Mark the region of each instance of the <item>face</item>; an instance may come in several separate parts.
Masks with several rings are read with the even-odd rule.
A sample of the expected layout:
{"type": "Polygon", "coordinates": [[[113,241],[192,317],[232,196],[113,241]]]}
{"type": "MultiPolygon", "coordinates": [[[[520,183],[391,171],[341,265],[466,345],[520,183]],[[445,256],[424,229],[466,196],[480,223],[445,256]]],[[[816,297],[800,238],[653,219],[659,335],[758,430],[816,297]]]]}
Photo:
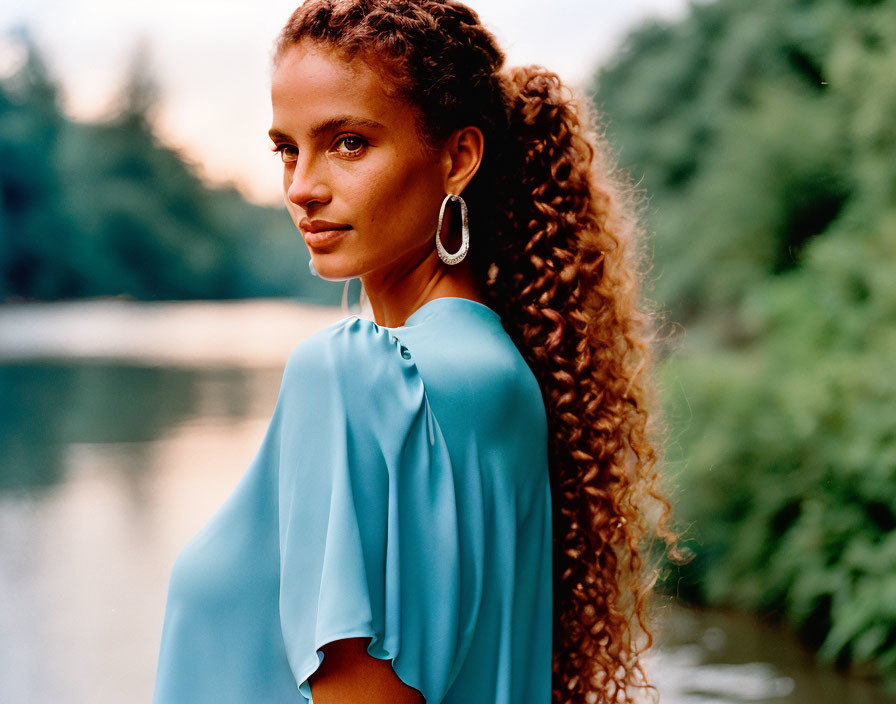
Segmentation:
{"type": "Polygon", "coordinates": [[[341,280],[401,266],[403,260],[427,247],[432,248],[440,204],[445,194],[444,171],[439,155],[426,149],[419,138],[410,107],[384,93],[380,76],[359,58],[349,63],[330,49],[317,44],[305,43],[288,48],[276,65],[272,76],[273,123],[270,136],[283,161],[283,187],[288,211],[310,251],[315,269],[324,279],[341,280]]]}

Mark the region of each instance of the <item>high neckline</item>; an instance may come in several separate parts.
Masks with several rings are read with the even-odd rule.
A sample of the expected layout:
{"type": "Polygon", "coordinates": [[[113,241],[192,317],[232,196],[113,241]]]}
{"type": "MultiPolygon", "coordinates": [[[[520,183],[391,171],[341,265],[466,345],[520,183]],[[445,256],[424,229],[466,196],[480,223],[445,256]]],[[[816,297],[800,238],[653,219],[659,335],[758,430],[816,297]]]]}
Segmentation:
{"type": "Polygon", "coordinates": [[[399,330],[404,327],[417,324],[421,322],[436,310],[444,308],[468,308],[500,321],[500,316],[495,310],[484,304],[468,298],[452,296],[444,296],[432,299],[419,307],[406,319],[404,325],[391,327],[387,326],[379,326],[392,330],[399,330]]]}

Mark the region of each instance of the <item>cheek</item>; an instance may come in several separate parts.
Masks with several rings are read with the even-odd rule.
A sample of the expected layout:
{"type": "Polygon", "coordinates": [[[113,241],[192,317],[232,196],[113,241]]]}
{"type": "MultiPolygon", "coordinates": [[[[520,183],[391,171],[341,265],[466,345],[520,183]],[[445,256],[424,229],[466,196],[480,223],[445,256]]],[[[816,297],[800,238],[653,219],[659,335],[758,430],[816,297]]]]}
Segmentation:
{"type": "Polygon", "coordinates": [[[430,228],[434,230],[438,212],[438,199],[441,194],[437,165],[422,158],[409,159],[390,154],[390,157],[364,168],[358,179],[354,179],[354,205],[363,222],[377,232],[378,237],[392,241],[418,241],[430,228]]]}
{"type": "Polygon", "coordinates": [[[284,196],[285,197],[292,182],[292,178],[293,174],[285,163],[282,168],[282,188],[284,196]]]}

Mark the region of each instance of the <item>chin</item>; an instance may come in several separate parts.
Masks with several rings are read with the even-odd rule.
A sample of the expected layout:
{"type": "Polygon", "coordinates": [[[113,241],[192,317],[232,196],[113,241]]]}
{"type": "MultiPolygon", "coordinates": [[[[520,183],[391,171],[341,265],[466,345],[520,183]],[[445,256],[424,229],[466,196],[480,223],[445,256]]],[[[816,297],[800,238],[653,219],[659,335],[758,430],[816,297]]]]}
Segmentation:
{"type": "Polygon", "coordinates": [[[319,256],[316,258],[312,257],[312,261],[320,279],[335,282],[351,280],[359,277],[360,275],[350,268],[333,263],[324,263],[325,257],[319,256]]]}

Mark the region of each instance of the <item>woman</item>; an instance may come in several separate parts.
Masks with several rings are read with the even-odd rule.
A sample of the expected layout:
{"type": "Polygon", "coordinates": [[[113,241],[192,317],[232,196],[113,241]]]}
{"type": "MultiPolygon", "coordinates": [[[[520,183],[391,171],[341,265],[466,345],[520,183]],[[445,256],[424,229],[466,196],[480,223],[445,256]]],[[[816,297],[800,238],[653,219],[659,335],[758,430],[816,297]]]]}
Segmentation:
{"type": "Polygon", "coordinates": [[[641,543],[649,528],[671,541],[663,509],[648,524],[647,501],[668,508],[655,490],[657,453],[648,434],[650,318],[637,309],[636,223],[621,187],[608,170],[603,141],[589,132],[588,113],[551,72],[538,67],[502,71],[504,56],[473,10],[451,0],[310,0],[295,11],[277,39],[273,59],[271,139],[283,162],[286,206],[311,253],[311,267],[325,280],[360,278],[375,320],[349,316],[298,344],[287,363],[272,422],[250,468],[228,500],[178,557],[170,581],[154,702],[168,702],[494,703],[630,701],[632,687],[646,686],[638,653],[651,642],[643,622],[649,580],[642,573],[641,543]]]}

